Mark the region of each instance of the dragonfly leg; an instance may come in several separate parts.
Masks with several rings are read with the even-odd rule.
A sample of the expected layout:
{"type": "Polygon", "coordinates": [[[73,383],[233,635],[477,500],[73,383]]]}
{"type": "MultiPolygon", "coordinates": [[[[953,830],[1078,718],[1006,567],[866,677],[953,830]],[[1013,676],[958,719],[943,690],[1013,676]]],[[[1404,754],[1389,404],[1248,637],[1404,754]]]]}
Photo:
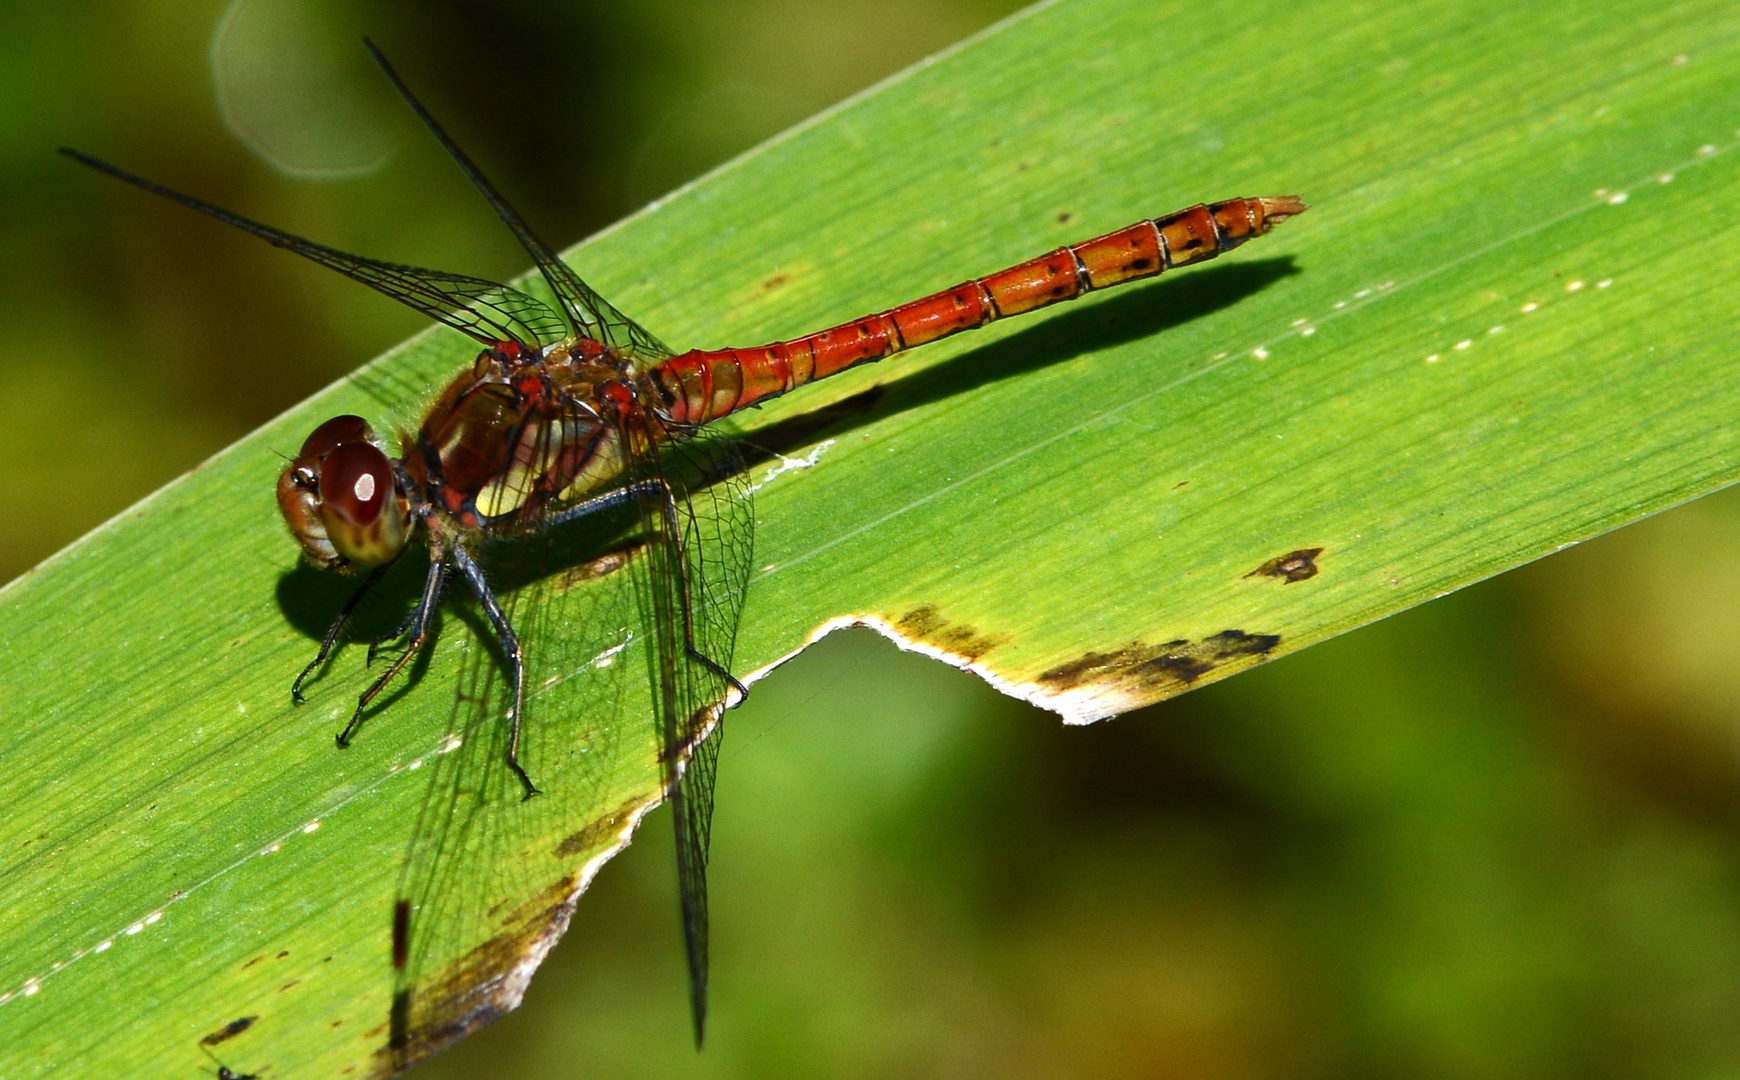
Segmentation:
{"type": "MultiPolygon", "coordinates": [[[[690,659],[701,664],[723,680],[739,694],[739,705],[748,695],[748,688],[724,667],[700,651],[695,643],[694,622],[694,609],[686,566],[677,575],[682,615],[685,651],[690,659]]],[[[661,494],[667,525],[673,538],[680,544],[683,534],[680,517],[674,493],[666,482],[661,480],[647,482],[635,487],[649,487],[661,494]]]]}
{"type": "Polygon", "coordinates": [[[596,513],[630,503],[645,496],[658,495],[668,495],[666,487],[662,482],[650,481],[625,486],[587,500],[558,512],[547,515],[540,523],[539,528],[551,528],[596,513]]]}
{"type": "Polygon", "coordinates": [[[433,619],[447,574],[444,554],[432,539],[430,547],[431,563],[423,591],[410,621],[410,639],[403,654],[363,692],[351,719],[336,740],[339,748],[347,747],[369,704],[420,651],[427,640],[429,627],[433,619]]]}
{"type": "Polygon", "coordinates": [[[453,548],[454,562],[478,599],[499,639],[513,685],[507,763],[522,783],[527,799],[540,793],[518,761],[518,752],[523,711],[524,681],[523,652],[506,614],[501,608],[480,569],[463,546],[455,544],[453,548]]]}
{"type": "Polygon", "coordinates": [[[297,677],[292,686],[292,698],[295,703],[300,704],[306,701],[301,689],[306,681],[329,657],[341,633],[364,598],[381,579],[392,564],[388,564],[376,568],[346,602],[328,629],[316,656],[297,677]]]}
{"type": "MultiPolygon", "coordinates": [[[[376,638],[370,643],[366,659],[366,666],[372,666],[383,647],[391,643],[403,640],[410,634],[418,616],[418,608],[414,607],[402,622],[391,632],[376,638]]],[[[451,577],[451,567],[443,566],[445,576],[440,589],[444,590],[451,577]]]]}

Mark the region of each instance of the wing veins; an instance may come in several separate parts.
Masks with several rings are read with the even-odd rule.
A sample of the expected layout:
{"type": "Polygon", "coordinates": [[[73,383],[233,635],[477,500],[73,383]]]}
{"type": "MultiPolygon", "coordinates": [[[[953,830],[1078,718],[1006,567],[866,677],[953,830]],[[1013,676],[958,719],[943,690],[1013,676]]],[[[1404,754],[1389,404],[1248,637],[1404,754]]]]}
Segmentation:
{"type": "Polygon", "coordinates": [[[667,347],[595,292],[536,234],[488,178],[423,105],[372,41],[363,41],[401,96],[528,252],[559,301],[575,333],[611,346],[628,349],[645,358],[656,359],[672,355],[667,347]]]}
{"type": "Polygon", "coordinates": [[[62,147],[61,153],[94,169],[206,215],[340,273],[487,345],[511,340],[537,353],[544,345],[568,336],[557,314],[539,299],[493,281],[352,255],[259,222],[143,178],[80,151],[62,147]]]}

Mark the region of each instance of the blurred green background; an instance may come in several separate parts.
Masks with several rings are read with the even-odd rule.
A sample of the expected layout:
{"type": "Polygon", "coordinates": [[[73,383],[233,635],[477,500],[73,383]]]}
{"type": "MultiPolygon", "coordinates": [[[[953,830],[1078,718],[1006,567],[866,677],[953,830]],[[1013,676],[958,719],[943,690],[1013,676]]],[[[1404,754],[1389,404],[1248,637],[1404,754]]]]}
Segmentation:
{"type": "MultiPolygon", "coordinates": [[[[729,718],[714,844],[714,1017],[705,1054],[690,1049],[665,816],[603,872],[520,1011],[420,1070],[420,1076],[1740,1076],[1740,496],[1721,494],[1158,708],[1077,730],[862,631],[838,634],[784,668],[729,718]]],[[[233,13],[224,2],[7,5],[0,9],[0,303],[9,332],[0,346],[0,580],[7,580],[264,420],[422,326],[421,318],[334,276],[77,168],[51,153],[63,143],[347,250],[501,279],[527,261],[429,140],[410,128],[351,43],[366,29],[551,242],[564,247],[779,130],[1014,10],[1008,0],[779,0],[352,4],[253,0],[233,13]]],[[[1157,208],[1216,193],[1170,193],[1157,208]]]]}

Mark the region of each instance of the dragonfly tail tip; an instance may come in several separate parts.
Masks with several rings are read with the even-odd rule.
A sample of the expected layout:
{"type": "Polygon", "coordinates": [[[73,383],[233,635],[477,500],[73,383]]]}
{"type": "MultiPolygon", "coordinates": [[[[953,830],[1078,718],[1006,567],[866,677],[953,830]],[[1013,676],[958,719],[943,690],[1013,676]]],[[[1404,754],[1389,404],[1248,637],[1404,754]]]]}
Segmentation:
{"type": "Polygon", "coordinates": [[[1264,197],[1257,200],[1263,206],[1265,229],[1306,211],[1308,207],[1297,194],[1288,196],[1264,197]]]}

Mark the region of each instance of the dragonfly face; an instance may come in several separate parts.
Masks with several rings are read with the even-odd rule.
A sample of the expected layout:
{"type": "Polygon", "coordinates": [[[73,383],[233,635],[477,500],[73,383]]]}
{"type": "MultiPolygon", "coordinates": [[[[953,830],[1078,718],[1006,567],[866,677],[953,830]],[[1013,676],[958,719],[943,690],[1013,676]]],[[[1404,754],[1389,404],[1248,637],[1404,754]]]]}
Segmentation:
{"type": "Polygon", "coordinates": [[[397,483],[391,461],[376,443],[366,420],[346,414],[324,422],[307,438],[299,454],[279,478],[276,495],[282,515],[308,558],[320,567],[345,572],[388,564],[404,550],[409,538],[407,500],[397,483]]]}

